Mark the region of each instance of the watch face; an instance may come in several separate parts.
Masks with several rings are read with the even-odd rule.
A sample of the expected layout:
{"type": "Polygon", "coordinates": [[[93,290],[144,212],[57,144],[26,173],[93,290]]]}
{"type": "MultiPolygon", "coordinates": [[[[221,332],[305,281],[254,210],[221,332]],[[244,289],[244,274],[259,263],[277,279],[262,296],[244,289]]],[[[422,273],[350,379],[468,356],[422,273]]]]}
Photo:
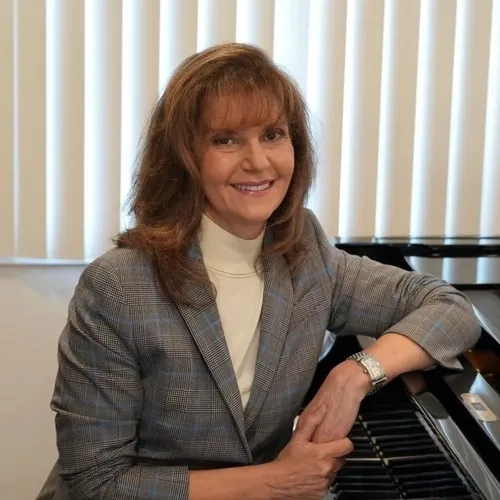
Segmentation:
{"type": "Polygon", "coordinates": [[[363,359],[362,361],[374,383],[378,383],[380,379],[385,379],[385,374],[376,360],[370,357],[363,359]]]}

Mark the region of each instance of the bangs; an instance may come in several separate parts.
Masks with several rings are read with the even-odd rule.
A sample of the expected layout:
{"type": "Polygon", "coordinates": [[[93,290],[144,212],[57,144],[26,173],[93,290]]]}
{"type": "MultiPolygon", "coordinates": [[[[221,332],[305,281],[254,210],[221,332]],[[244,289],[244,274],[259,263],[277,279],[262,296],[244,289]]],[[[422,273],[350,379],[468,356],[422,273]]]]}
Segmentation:
{"type": "Polygon", "coordinates": [[[267,88],[227,89],[222,88],[205,97],[201,110],[200,127],[202,132],[225,129],[235,130],[267,125],[271,125],[284,122],[288,124],[290,120],[290,109],[281,92],[277,92],[273,89],[267,88]]]}

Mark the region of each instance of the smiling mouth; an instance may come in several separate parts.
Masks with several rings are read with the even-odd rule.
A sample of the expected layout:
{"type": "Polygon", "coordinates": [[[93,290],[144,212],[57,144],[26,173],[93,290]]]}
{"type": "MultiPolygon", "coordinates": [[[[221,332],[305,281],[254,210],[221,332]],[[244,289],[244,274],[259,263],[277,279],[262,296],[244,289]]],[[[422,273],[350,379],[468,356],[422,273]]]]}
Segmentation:
{"type": "Polygon", "coordinates": [[[254,183],[253,185],[247,184],[236,184],[232,185],[234,188],[240,191],[258,192],[267,190],[268,189],[274,184],[274,181],[271,181],[256,185],[254,183]]]}

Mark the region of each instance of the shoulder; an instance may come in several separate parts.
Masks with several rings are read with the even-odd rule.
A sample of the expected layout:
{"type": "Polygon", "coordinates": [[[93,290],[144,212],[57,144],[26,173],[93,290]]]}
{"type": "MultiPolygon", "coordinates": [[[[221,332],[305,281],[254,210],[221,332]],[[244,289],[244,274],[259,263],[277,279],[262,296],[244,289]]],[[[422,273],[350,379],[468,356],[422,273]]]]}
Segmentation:
{"type": "Polygon", "coordinates": [[[305,260],[310,263],[322,267],[330,280],[334,281],[338,279],[339,273],[343,272],[347,269],[356,269],[360,266],[362,261],[367,260],[367,258],[349,254],[344,250],[337,247],[334,242],[333,237],[328,236],[314,212],[309,209],[304,208],[304,225],[302,241],[306,254],[305,260]]]}
{"type": "Polygon", "coordinates": [[[305,208],[303,210],[304,224],[301,241],[306,251],[307,258],[314,258],[314,257],[323,259],[332,257],[332,253],[334,249],[327,236],[317,217],[312,210],[305,208]]]}
{"type": "Polygon", "coordinates": [[[135,249],[114,247],[93,261],[89,266],[102,267],[113,269],[118,275],[124,275],[147,271],[152,269],[152,263],[150,258],[144,253],[135,249]]]}
{"type": "Polygon", "coordinates": [[[79,282],[91,284],[96,287],[108,289],[113,288],[124,290],[144,283],[155,284],[155,279],[153,267],[150,257],[141,252],[134,249],[114,247],[89,263],[83,271],[79,282]]]}

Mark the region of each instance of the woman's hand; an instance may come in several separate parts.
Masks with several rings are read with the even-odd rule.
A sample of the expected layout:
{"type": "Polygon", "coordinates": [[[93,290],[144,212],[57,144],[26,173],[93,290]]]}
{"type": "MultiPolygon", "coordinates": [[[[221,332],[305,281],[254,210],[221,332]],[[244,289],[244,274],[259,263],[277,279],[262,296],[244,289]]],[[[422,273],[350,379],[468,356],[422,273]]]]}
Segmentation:
{"type": "Polygon", "coordinates": [[[346,459],[342,458],[353,450],[351,441],[347,438],[331,442],[318,444],[312,442],[313,435],[326,416],[326,407],[321,404],[315,411],[310,413],[309,417],[298,424],[291,440],[271,465],[274,469],[273,474],[273,488],[277,498],[303,500],[322,500],[328,493],[330,485],[346,459]]]}
{"type": "Polygon", "coordinates": [[[326,414],[323,420],[316,429],[313,438],[314,443],[325,443],[345,438],[351,429],[357,416],[361,402],[368,392],[371,386],[370,379],[355,360],[347,360],[337,366],[329,373],[321,387],[314,397],[301,414],[299,422],[306,422],[314,416],[320,406],[326,406],[326,414]]]}

